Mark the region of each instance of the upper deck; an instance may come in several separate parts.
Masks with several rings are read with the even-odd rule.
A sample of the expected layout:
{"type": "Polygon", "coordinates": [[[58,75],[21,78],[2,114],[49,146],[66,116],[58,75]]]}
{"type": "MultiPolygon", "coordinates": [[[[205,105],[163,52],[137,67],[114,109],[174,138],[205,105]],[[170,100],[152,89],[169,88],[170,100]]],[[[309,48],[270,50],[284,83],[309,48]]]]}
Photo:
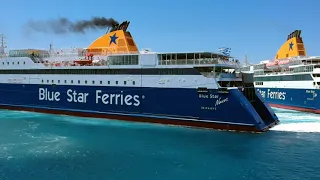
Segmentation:
{"type": "Polygon", "coordinates": [[[223,54],[211,52],[173,52],[161,53],[153,52],[147,49],[145,50],[139,51],[135,42],[131,34],[127,29],[130,22],[125,21],[121,24],[115,26],[104,35],[98,38],[94,41],[86,48],[55,49],[50,45],[50,49],[29,49],[11,50],[0,58],[0,69],[31,68],[96,68],[103,66],[108,66],[108,68],[125,68],[138,66],[143,68],[154,67],[164,68],[186,66],[214,66],[237,67],[239,66],[239,61],[231,60],[231,57],[223,54]]]}
{"type": "Polygon", "coordinates": [[[186,65],[201,66],[205,65],[216,66],[225,66],[229,67],[238,66],[239,62],[236,60],[230,60],[230,58],[218,53],[206,52],[182,52],[160,53],[148,51],[143,51],[136,53],[109,53],[103,55],[99,53],[88,53],[79,49],[62,49],[55,51],[50,51],[35,49],[27,49],[25,50],[10,50],[8,55],[0,58],[0,64],[2,60],[2,65],[9,65],[15,61],[18,61],[22,59],[29,58],[34,64],[43,65],[47,67],[83,66],[122,66],[139,65],[166,66],[181,66],[186,65]]]}

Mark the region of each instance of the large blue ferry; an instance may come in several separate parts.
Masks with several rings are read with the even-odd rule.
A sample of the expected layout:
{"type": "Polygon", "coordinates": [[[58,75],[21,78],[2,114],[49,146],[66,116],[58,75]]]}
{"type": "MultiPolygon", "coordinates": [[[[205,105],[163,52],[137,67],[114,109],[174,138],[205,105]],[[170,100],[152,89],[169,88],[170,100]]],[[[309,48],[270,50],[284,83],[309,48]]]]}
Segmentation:
{"type": "Polygon", "coordinates": [[[252,75],[239,72],[239,62],[228,61],[230,57],[220,53],[204,52],[185,52],[157,53],[147,49],[139,51],[128,29],[129,22],[125,21],[121,24],[117,24],[106,33],[94,41],[87,49],[56,49],[51,46],[48,50],[31,49],[11,50],[7,53],[1,47],[0,70],[0,108],[51,113],[124,120],[178,125],[240,131],[264,132],[279,122],[278,118],[259,93],[254,90],[252,75]]]}
{"type": "Polygon", "coordinates": [[[307,56],[302,37],[301,36],[301,30],[296,30],[288,35],[287,41],[281,46],[276,55],[275,60],[262,61],[258,64],[249,66],[242,67],[242,71],[254,73],[255,86],[257,90],[268,103],[273,107],[316,113],[320,113],[320,89],[320,56],[307,56]]]}

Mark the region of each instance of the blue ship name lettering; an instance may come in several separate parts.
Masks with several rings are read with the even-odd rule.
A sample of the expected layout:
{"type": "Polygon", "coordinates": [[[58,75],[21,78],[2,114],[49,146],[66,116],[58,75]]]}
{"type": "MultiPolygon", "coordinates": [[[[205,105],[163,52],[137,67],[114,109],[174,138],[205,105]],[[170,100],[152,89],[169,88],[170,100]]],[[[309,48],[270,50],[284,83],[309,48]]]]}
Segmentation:
{"type": "Polygon", "coordinates": [[[54,92],[50,91],[46,88],[39,88],[39,100],[52,101],[60,101],[60,92],[54,92]]]}
{"type": "Polygon", "coordinates": [[[210,98],[218,98],[218,95],[210,94],[210,98]]]}
{"type": "Polygon", "coordinates": [[[88,97],[89,93],[77,93],[76,90],[69,89],[68,91],[67,89],[67,97],[68,95],[67,101],[69,102],[73,102],[86,103],[87,101],[87,95],[88,97]]]}
{"type": "Polygon", "coordinates": [[[209,95],[205,94],[199,94],[199,98],[216,98],[214,99],[218,98],[218,95],[212,94],[209,95]]]}
{"type": "MultiPolygon", "coordinates": [[[[104,93],[100,90],[96,90],[95,103],[97,104],[99,103],[111,105],[120,105],[135,106],[139,106],[140,104],[140,96],[138,95],[123,94],[123,90],[119,93],[104,93]]],[[[81,92],[77,92],[76,90],[68,89],[66,94],[67,96],[66,100],[71,103],[87,103],[88,101],[89,93],[81,92]]],[[[42,101],[59,101],[61,100],[61,93],[57,91],[51,91],[46,88],[39,88],[39,100],[42,101]]],[[[144,96],[142,96],[142,99],[144,99],[144,96]]],[[[63,96],[65,94],[63,93],[62,93],[63,96]]]]}
{"type": "Polygon", "coordinates": [[[263,98],[266,98],[266,93],[267,95],[267,98],[272,99],[285,100],[286,96],[286,92],[272,91],[269,89],[268,88],[267,93],[265,91],[258,89],[257,89],[259,93],[260,93],[263,98]]]}
{"type": "Polygon", "coordinates": [[[306,90],[306,93],[315,93],[315,91],[313,90],[306,90]]]}
{"type": "Polygon", "coordinates": [[[139,95],[124,95],[122,94],[123,92],[121,90],[121,94],[111,94],[104,93],[103,94],[101,90],[96,90],[96,103],[102,102],[104,104],[113,104],[118,105],[118,104],[122,105],[126,104],[124,105],[132,106],[130,105],[139,106],[140,104],[139,95]]]}
{"type": "Polygon", "coordinates": [[[268,98],[274,99],[285,100],[285,98],[286,92],[273,92],[269,90],[271,89],[268,89],[268,98]]]}
{"type": "Polygon", "coordinates": [[[263,98],[265,98],[265,93],[266,95],[265,91],[263,91],[259,89],[257,89],[259,93],[260,93],[263,98]]]}
{"type": "Polygon", "coordinates": [[[228,98],[225,98],[221,100],[221,96],[220,98],[216,100],[215,107],[217,107],[219,105],[224,103],[228,101],[228,98]]]}
{"type": "Polygon", "coordinates": [[[204,94],[199,94],[199,98],[209,98],[209,96],[204,94]]]}

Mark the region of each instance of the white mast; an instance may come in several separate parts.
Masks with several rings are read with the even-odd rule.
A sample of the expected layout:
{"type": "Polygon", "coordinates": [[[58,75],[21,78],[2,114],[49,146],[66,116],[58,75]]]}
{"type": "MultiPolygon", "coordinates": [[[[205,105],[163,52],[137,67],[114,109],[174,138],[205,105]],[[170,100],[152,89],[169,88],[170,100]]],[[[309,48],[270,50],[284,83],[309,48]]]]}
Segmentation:
{"type": "Polygon", "coordinates": [[[6,44],[5,40],[5,36],[2,34],[0,34],[0,57],[5,57],[6,56],[5,49],[6,48],[8,47],[4,44],[6,44]]]}

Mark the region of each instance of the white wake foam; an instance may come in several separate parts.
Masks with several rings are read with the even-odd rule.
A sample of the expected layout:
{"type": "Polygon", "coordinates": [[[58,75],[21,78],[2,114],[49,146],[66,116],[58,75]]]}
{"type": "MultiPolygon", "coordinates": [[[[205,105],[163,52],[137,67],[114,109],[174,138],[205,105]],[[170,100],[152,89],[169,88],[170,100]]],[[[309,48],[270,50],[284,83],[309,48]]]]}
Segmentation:
{"type": "Polygon", "coordinates": [[[286,110],[284,109],[274,108],[274,110],[280,120],[280,124],[270,129],[271,130],[276,131],[297,132],[305,132],[316,133],[320,133],[320,115],[311,113],[295,111],[293,110],[286,110]]]}
{"type": "Polygon", "coordinates": [[[277,131],[295,132],[305,132],[316,133],[320,133],[320,123],[313,123],[308,122],[304,123],[296,123],[280,124],[270,129],[270,130],[277,131]]]}

